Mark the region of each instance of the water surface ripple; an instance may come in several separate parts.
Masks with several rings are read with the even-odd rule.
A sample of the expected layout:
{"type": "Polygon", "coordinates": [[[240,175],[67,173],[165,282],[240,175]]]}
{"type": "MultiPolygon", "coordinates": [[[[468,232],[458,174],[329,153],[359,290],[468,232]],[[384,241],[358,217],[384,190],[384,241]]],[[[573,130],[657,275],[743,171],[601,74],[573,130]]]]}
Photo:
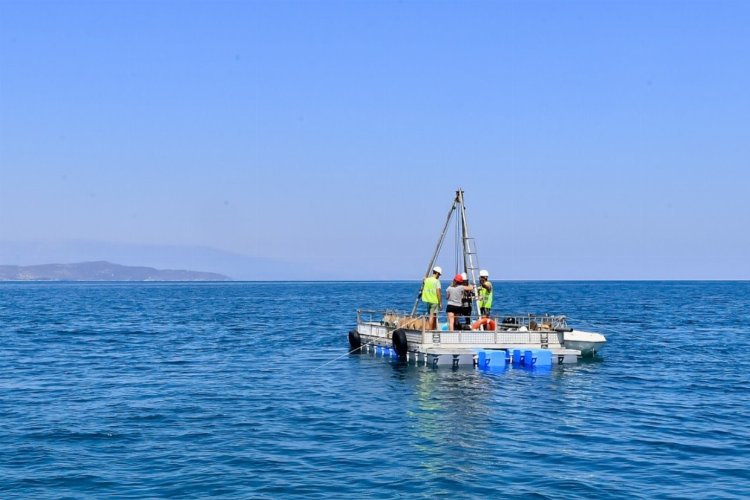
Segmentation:
{"type": "Polygon", "coordinates": [[[738,498],[750,495],[750,282],[497,282],[495,308],[515,312],[565,312],[576,327],[604,332],[610,340],[601,359],[557,368],[547,374],[516,370],[492,374],[408,366],[367,356],[347,355],[346,332],[353,326],[356,308],[408,308],[417,292],[413,283],[215,283],[194,284],[48,283],[5,283],[0,285],[0,489],[1,497],[254,497],[424,497],[438,495],[557,498],[605,497],[668,498],[738,498]]]}

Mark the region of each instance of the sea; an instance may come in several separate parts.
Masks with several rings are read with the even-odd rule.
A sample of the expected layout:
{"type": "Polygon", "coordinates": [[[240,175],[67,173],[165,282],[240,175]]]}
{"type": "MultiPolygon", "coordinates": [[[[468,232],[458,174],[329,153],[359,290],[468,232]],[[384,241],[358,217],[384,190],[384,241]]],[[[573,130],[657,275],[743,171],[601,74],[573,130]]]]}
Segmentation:
{"type": "Polygon", "coordinates": [[[362,354],[349,354],[347,332],[354,327],[357,308],[410,310],[419,289],[415,282],[29,283],[0,283],[0,498],[427,498],[750,498],[750,282],[495,282],[495,312],[566,314],[572,327],[604,333],[609,341],[597,358],[544,371],[518,369],[496,372],[416,366],[362,354]]]}

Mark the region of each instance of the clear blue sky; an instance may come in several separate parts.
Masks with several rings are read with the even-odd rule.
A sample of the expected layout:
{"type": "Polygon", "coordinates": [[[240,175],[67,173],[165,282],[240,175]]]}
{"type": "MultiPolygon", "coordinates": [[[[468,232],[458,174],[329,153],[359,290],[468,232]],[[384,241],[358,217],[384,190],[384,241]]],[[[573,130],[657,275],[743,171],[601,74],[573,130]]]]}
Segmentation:
{"type": "MultiPolygon", "coordinates": [[[[0,244],[75,241],[148,246],[205,247],[289,264],[305,279],[413,279],[423,273],[457,186],[464,188],[481,264],[497,279],[750,279],[750,2],[145,2],[0,2],[0,244]]],[[[452,250],[440,262],[452,269],[452,250]]],[[[253,278],[252,271],[243,270],[233,277],[253,278]]]]}

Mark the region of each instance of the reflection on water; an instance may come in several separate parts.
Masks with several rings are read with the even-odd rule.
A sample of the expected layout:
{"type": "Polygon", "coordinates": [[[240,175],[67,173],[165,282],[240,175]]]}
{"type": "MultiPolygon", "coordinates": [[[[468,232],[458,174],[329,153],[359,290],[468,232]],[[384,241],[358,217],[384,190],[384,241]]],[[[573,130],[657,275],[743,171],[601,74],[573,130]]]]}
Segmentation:
{"type": "Polygon", "coordinates": [[[603,366],[601,358],[584,361],[575,365],[558,365],[550,369],[534,370],[509,367],[504,371],[488,372],[472,369],[430,368],[362,354],[359,358],[362,364],[380,371],[377,366],[387,367],[391,383],[395,382],[405,394],[400,396],[405,405],[399,441],[411,444],[412,449],[402,451],[415,459],[413,465],[429,475],[424,478],[446,484],[463,483],[470,477],[482,481],[488,474],[487,466],[508,468],[521,467],[527,453],[548,454],[546,442],[551,434],[585,427],[585,419],[580,418],[594,402],[597,382],[593,372],[603,366]]]}
{"type": "Polygon", "coordinates": [[[492,400],[492,389],[486,378],[475,371],[446,369],[446,370],[424,368],[412,370],[415,375],[416,407],[407,413],[412,440],[421,460],[419,465],[430,474],[450,476],[456,450],[468,446],[473,442],[488,439],[486,423],[488,408],[492,400]]]}

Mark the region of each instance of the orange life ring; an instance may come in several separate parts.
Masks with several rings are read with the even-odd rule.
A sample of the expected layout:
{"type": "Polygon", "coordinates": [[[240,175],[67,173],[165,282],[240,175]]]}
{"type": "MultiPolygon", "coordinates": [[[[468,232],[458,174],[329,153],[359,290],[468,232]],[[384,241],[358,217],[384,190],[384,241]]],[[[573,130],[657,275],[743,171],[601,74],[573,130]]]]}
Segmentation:
{"type": "Polygon", "coordinates": [[[470,326],[474,330],[478,330],[481,326],[485,326],[484,330],[494,331],[496,329],[496,325],[495,321],[490,318],[481,318],[474,323],[470,326]]]}

